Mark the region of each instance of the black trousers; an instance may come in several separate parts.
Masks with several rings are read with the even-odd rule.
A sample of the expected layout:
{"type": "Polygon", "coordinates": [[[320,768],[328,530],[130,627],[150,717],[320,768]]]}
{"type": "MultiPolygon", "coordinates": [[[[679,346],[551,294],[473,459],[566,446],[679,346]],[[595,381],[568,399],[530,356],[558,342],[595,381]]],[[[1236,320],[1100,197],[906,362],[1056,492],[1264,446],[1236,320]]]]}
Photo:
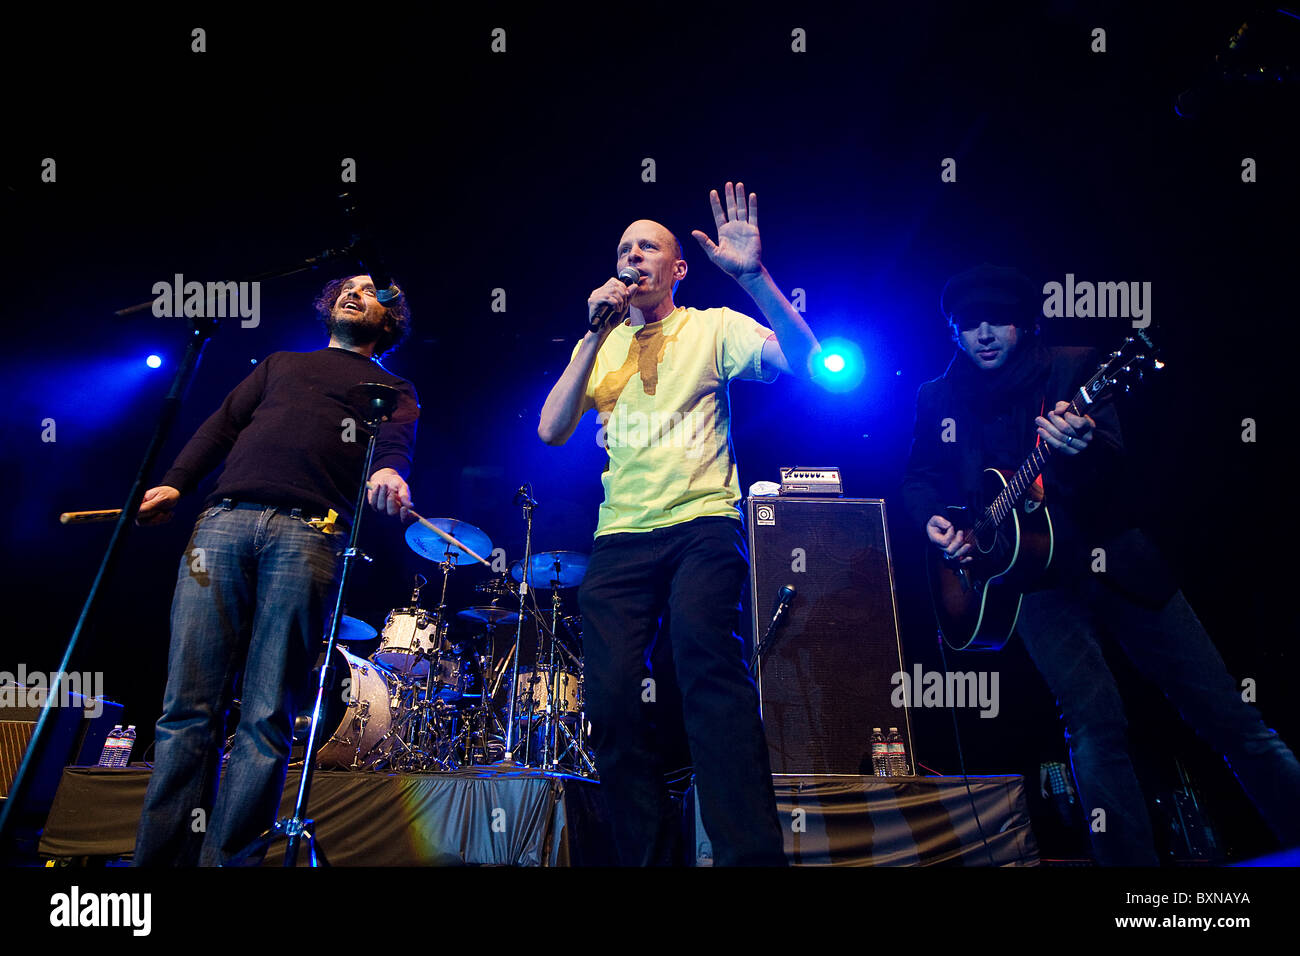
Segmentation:
{"type": "Polygon", "coordinates": [[[1284,846],[1300,845],[1300,763],[1275,731],[1266,726],[1257,708],[1246,702],[1214,644],[1180,590],[1158,609],[1143,607],[1093,578],[1073,586],[1032,593],[1024,597],[1017,629],[1029,653],[1057,699],[1063,715],[1078,789],[1096,860],[1103,865],[1154,866],[1158,863],[1148,812],[1129,754],[1124,707],[1115,680],[1096,641],[1099,632],[1112,636],[1143,675],[1162,691],[1196,733],[1227,761],[1244,790],[1284,846]]]}
{"type": "Polygon", "coordinates": [[[759,717],[757,693],[743,657],[743,642],[736,633],[741,591],[749,568],[741,522],[727,517],[707,517],[651,532],[604,535],[596,539],[578,599],[583,621],[587,707],[601,784],[610,808],[619,859],[625,865],[661,865],[669,862],[675,822],[664,781],[663,755],[655,727],[676,722],[655,709],[676,706],[676,694],[661,695],[649,662],[657,640],[670,642],[672,665],[680,692],[681,714],[694,766],[700,811],[719,865],[784,865],[783,836],[777,815],[765,738],[759,717]]]}

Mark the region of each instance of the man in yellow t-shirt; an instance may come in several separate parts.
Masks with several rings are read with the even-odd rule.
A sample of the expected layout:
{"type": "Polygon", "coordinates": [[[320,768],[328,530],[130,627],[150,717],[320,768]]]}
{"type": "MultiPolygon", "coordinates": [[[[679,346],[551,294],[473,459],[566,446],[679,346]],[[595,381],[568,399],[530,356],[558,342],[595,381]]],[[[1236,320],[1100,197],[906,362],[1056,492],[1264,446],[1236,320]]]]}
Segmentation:
{"type": "Polygon", "coordinates": [[[631,223],[619,241],[616,269],[634,269],[638,279],[629,287],[612,278],[588,297],[588,330],[543,406],[538,435],[549,444],[564,444],[590,408],[599,412],[598,438],[609,453],[595,543],[578,599],[583,617],[587,708],[601,781],[610,808],[620,863],[639,866],[668,862],[672,827],[661,762],[653,734],[657,689],[648,663],[657,641],[668,642],[694,767],[701,815],[720,865],[782,865],[785,861],[756,693],[735,628],[748,559],[738,506],[741,494],[730,438],[729,382],[734,379],[772,380],[781,371],[808,378],[818,341],[762,266],[756,196],[729,182],[725,186],[726,213],[716,189],[709,194],[718,235],[716,243],[700,230],[692,233],[710,259],[748,292],[771,328],[726,308],[699,310],[676,306],[672,295],[688,269],[675,235],[650,219],[631,223]]]}

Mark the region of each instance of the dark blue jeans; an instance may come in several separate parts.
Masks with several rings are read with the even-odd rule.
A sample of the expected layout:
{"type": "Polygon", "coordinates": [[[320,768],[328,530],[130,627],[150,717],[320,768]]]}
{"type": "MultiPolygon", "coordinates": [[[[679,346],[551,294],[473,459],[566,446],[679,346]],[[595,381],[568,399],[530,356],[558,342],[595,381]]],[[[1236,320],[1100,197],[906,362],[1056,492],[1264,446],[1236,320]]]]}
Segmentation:
{"type": "Polygon", "coordinates": [[[346,537],[341,533],[325,534],[280,508],[224,503],[201,513],[180,564],[171,613],[171,640],[163,715],[157,723],[155,763],[137,835],[135,865],[219,865],[251,842],[276,820],[292,741],[292,715],[312,700],[309,678],[323,638],[346,537]],[[225,715],[234,674],[242,668],[240,721],[227,771],[218,784],[225,715]]]}
{"type": "Polygon", "coordinates": [[[1145,678],[1156,684],[1197,734],[1227,761],[1248,796],[1284,846],[1300,844],[1300,764],[1278,735],[1264,724],[1256,708],[1244,702],[1219,653],[1180,590],[1161,609],[1144,608],[1093,579],[1082,585],[1033,593],[1025,596],[1017,629],[1062,710],[1075,775],[1086,819],[1092,824],[1095,810],[1104,810],[1105,829],[1089,828],[1094,855],[1101,865],[1158,865],[1151,825],[1129,753],[1124,710],[1115,681],[1097,643],[1098,632],[1113,637],[1145,678]]]}
{"type": "Polygon", "coordinates": [[[748,559],[740,521],[712,516],[649,532],[606,535],[596,539],[578,598],[583,621],[587,705],[601,786],[609,805],[620,862],[626,865],[667,864],[675,822],[664,781],[665,769],[655,735],[656,724],[674,724],[676,715],[657,717],[655,707],[675,705],[676,694],[660,695],[649,663],[656,639],[669,641],[684,725],[694,766],[700,811],[719,865],[784,865],[783,843],[755,686],[748,674],[736,626],[748,559]]]}

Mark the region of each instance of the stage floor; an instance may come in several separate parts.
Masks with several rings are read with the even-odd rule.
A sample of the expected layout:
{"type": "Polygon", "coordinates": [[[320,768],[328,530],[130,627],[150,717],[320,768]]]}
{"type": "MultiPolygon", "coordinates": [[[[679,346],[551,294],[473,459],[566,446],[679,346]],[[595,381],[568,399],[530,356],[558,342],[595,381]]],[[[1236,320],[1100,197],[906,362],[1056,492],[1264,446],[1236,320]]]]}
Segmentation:
{"type": "MultiPolygon", "coordinates": [[[[319,843],[331,866],[599,866],[615,864],[609,818],[598,783],[572,775],[528,769],[475,768],[464,772],[408,775],[320,770],[314,777],[310,810],[319,843]]],[[[971,777],[969,789],[959,777],[774,776],[774,785],[790,863],[803,866],[924,865],[1037,865],[1038,855],[1028,816],[1021,776],[971,777]]],[[[65,770],[39,844],[40,855],[53,858],[117,858],[130,856],[150,771],[146,765],[124,768],[70,767],[65,770]]],[[[711,865],[712,849],[698,819],[690,858],[698,865],[711,865]]],[[[290,768],[280,815],[291,815],[298,783],[298,769],[290,768]]],[[[283,861],[278,847],[265,858],[268,866],[283,861]]]]}

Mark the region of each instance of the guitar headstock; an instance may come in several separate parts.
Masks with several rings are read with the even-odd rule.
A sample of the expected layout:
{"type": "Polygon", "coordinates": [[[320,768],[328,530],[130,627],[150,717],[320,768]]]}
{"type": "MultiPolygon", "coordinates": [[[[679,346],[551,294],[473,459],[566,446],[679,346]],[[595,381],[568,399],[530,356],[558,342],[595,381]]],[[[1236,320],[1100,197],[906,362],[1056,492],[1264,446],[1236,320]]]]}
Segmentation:
{"type": "Polygon", "coordinates": [[[1165,365],[1158,357],[1156,346],[1144,329],[1137,329],[1134,336],[1125,339],[1119,350],[1111,353],[1087,382],[1079,389],[1083,398],[1082,407],[1112,398],[1120,390],[1127,393],[1133,385],[1142,380],[1145,373],[1162,369],[1165,365]]]}

